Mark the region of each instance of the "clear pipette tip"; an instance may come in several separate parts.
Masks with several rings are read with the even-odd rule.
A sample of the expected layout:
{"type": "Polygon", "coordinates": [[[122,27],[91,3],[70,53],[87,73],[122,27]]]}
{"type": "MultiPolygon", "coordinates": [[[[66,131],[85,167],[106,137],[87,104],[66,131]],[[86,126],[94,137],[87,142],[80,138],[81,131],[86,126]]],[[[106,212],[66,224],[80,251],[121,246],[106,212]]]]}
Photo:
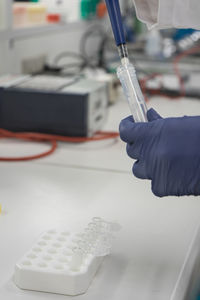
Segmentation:
{"type": "Polygon", "coordinates": [[[129,104],[129,106],[135,122],[147,122],[147,109],[145,101],[138,81],[137,79],[136,72],[134,67],[130,62],[128,56],[128,52],[126,44],[123,44],[118,47],[119,55],[121,60],[121,64],[118,68],[117,71],[117,75],[122,85],[123,91],[126,98],[129,104]]]}

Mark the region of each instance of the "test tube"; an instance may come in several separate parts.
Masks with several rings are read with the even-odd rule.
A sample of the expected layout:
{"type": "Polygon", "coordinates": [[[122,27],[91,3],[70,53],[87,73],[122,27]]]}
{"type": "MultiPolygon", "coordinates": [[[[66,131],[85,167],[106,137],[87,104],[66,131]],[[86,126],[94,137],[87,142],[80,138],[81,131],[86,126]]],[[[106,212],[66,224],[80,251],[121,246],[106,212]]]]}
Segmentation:
{"type": "Polygon", "coordinates": [[[147,109],[143,95],[139,84],[137,79],[136,72],[134,66],[130,63],[128,58],[124,56],[121,60],[123,64],[119,66],[117,70],[117,75],[122,85],[123,91],[128,103],[135,122],[147,122],[147,109]]]}

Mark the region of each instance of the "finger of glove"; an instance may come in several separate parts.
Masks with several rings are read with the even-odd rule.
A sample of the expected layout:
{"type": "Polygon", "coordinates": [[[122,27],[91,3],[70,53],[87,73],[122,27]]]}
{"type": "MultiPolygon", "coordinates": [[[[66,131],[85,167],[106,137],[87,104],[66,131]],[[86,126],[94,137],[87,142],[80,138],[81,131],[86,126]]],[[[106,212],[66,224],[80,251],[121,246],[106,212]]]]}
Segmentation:
{"type": "Polygon", "coordinates": [[[132,144],[127,144],[126,149],[128,156],[134,159],[139,159],[141,156],[141,150],[140,143],[134,143],[132,144]]]}
{"type": "Polygon", "coordinates": [[[144,122],[144,123],[139,122],[135,124],[132,117],[129,117],[121,121],[119,128],[120,134],[120,138],[125,142],[130,144],[138,141],[143,139],[144,136],[149,127],[149,123],[144,122]]]}
{"type": "Polygon", "coordinates": [[[134,163],[132,170],[133,174],[138,178],[143,179],[149,179],[147,175],[146,168],[144,161],[138,160],[134,163]]]}
{"type": "Polygon", "coordinates": [[[162,118],[152,107],[151,109],[149,109],[147,113],[147,117],[149,122],[154,121],[159,119],[163,119],[162,118]]]}
{"type": "Polygon", "coordinates": [[[163,197],[168,195],[164,190],[158,183],[156,180],[152,180],[151,188],[154,195],[158,197],[163,197]]]}

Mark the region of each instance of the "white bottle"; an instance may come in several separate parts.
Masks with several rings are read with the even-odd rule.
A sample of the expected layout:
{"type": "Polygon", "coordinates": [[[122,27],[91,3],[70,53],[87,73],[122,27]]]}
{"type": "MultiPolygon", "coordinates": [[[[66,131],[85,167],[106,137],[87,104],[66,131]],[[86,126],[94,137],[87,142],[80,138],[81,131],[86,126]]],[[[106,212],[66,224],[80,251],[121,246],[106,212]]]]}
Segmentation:
{"type": "Polygon", "coordinates": [[[76,22],[80,20],[80,0],[75,0],[71,1],[67,0],[64,0],[65,11],[66,10],[68,14],[68,22],[76,22]]]}
{"type": "Polygon", "coordinates": [[[71,1],[67,0],[40,0],[40,2],[44,3],[47,7],[47,12],[50,14],[59,14],[61,17],[61,21],[65,22],[67,21],[67,17],[70,12],[66,10],[66,3],[69,2],[71,3],[71,1]]]}
{"type": "Polygon", "coordinates": [[[145,50],[146,54],[151,57],[157,57],[161,55],[162,51],[162,39],[161,35],[159,31],[155,29],[154,29],[149,32],[148,33],[146,41],[145,50]]]}

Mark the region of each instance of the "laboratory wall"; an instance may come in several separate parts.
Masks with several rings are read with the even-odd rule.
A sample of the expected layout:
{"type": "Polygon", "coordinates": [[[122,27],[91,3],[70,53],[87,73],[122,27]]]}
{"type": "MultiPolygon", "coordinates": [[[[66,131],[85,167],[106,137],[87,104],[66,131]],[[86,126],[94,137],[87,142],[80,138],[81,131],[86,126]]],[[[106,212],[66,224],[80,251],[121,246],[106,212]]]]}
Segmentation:
{"type": "Polygon", "coordinates": [[[0,42],[0,74],[2,74],[6,72],[8,72],[10,63],[9,62],[9,52],[8,43],[4,42],[0,42]]]}

